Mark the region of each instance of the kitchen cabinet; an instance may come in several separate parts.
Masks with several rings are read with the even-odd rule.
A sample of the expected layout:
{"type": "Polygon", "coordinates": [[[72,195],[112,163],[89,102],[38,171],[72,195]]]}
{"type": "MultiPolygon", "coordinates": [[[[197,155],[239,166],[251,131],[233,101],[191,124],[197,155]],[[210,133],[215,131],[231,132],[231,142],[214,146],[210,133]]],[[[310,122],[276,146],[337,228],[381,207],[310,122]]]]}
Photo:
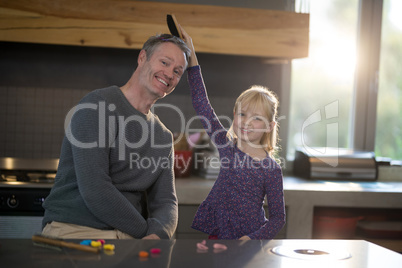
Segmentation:
{"type": "Polygon", "coordinates": [[[175,235],[176,240],[177,239],[207,239],[208,235],[202,232],[195,230],[190,227],[195,214],[198,208],[198,206],[194,205],[179,205],[178,211],[179,215],[179,219],[178,224],[175,235]]]}
{"type": "Polygon", "coordinates": [[[22,42],[86,46],[90,46],[141,49],[142,45],[150,35],[162,32],[168,32],[166,21],[166,14],[174,13],[180,23],[192,37],[195,41],[195,48],[197,52],[268,57],[278,59],[289,59],[307,57],[309,40],[309,14],[272,10],[216,6],[144,1],[82,0],[60,0],[56,1],[40,0],[15,0],[11,1],[0,0],[0,41],[22,42]]]}
{"type": "Polygon", "coordinates": [[[379,208],[339,207],[324,207],[318,206],[314,208],[314,218],[312,238],[317,239],[361,239],[369,241],[398,252],[402,253],[402,209],[379,208]]]}

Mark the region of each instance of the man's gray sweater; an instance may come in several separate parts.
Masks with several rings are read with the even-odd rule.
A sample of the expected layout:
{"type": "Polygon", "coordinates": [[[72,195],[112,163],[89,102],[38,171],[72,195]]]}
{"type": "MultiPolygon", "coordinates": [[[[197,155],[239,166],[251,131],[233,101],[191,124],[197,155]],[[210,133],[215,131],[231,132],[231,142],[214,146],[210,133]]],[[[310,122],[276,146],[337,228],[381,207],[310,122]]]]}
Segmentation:
{"type": "Polygon", "coordinates": [[[54,185],[43,205],[45,211],[43,226],[52,221],[69,223],[107,230],[117,229],[136,238],[141,238],[150,234],[155,234],[162,238],[171,238],[177,225],[178,214],[173,172],[173,139],[172,134],[151,111],[148,115],[142,114],[131,105],[117,86],[95,90],[84,97],[80,102],[67,116],[65,125],[66,131],[62,146],[59,165],[54,185]]]}

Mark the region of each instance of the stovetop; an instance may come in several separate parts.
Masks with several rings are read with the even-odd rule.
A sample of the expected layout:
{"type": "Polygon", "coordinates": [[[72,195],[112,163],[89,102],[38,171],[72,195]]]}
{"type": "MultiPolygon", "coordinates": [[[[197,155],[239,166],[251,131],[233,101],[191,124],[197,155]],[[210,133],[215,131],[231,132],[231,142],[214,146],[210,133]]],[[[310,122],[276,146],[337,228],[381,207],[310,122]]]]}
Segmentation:
{"type": "Polygon", "coordinates": [[[48,184],[53,185],[57,170],[58,164],[59,159],[29,159],[5,157],[6,158],[0,158],[0,187],[13,186],[28,186],[33,187],[42,186],[48,184]]]}
{"type": "Polygon", "coordinates": [[[55,180],[56,173],[40,172],[32,173],[17,171],[0,171],[0,181],[3,182],[19,182],[40,183],[54,183],[54,178],[55,180]]]}
{"type": "Polygon", "coordinates": [[[38,173],[16,172],[8,172],[0,171],[0,188],[50,188],[53,186],[56,174],[55,172],[51,173],[38,173]]]}

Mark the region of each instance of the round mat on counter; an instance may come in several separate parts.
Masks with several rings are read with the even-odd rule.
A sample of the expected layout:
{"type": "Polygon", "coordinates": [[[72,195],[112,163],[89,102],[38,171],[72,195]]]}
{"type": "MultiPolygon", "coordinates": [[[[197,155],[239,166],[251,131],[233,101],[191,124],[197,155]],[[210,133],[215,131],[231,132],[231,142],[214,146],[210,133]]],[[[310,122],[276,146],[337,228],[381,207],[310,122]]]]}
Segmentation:
{"type": "Polygon", "coordinates": [[[273,253],[278,255],[296,259],[311,260],[339,260],[351,258],[351,254],[345,250],[333,248],[323,248],[317,249],[309,248],[305,248],[286,246],[278,246],[271,249],[273,253]]]}

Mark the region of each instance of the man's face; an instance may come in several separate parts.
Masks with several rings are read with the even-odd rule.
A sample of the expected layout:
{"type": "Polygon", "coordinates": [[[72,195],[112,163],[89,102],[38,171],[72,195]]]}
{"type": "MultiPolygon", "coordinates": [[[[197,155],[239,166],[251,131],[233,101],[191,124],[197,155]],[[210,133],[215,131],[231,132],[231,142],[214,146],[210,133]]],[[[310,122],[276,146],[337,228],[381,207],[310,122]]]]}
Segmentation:
{"type": "Polygon", "coordinates": [[[145,51],[141,50],[138,61],[138,67],[140,71],[139,82],[142,88],[149,94],[158,99],[164,97],[172,92],[180,80],[185,70],[187,64],[185,54],[179,47],[172,43],[167,42],[159,45],[155,50],[150,59],[147,59],[145,51]]]}

